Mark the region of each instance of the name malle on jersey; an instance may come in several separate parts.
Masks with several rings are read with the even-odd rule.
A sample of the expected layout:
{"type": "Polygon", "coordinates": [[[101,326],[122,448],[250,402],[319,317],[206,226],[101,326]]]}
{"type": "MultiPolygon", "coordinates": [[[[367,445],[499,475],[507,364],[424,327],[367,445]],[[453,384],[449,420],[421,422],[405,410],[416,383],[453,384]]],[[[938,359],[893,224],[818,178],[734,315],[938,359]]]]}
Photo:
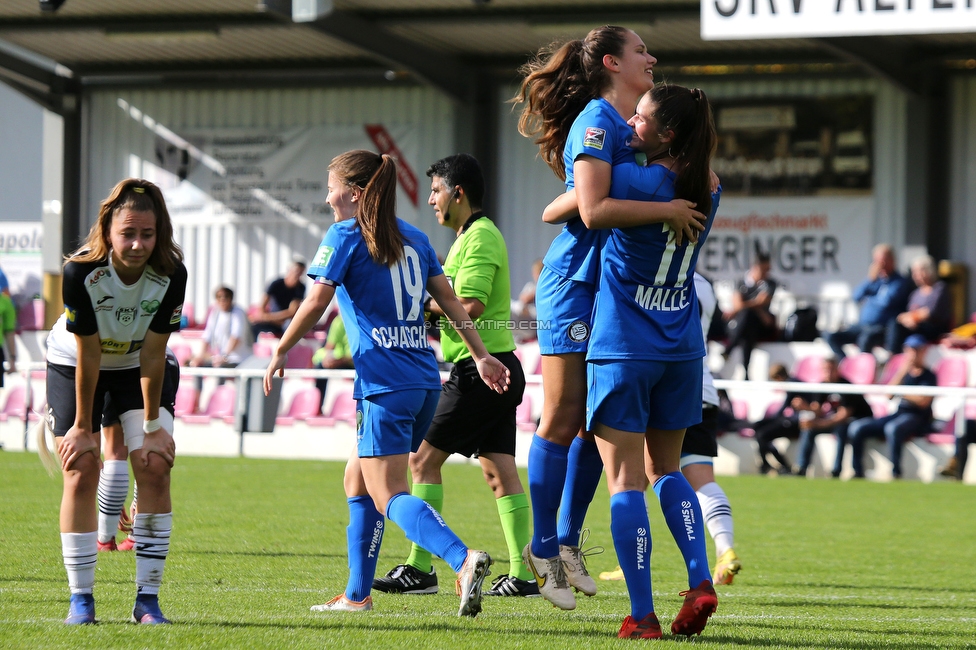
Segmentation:
{"type": "MultiPolygon", "coordinates": [[[[142,288],[116,296],[114,282],[104,282],[112,276],[108,267],[99,267],[86,278],[85,287],[93,305],[103,354],[121,355],[136,352],[141,348],[144,337],[153,316],[158,312],[161,302],[171,282],[170,278],[156,273],[151,267],[147,267],[140,281],[142,288]]],[[[172,315],[170,323],[180,322],[181,308],[177,308],[172,315]]]]}
{"type": "Polygon", "coordinates": [[[672,288],[638,285],[635,296],[636,301],[644,310],[670,312],[681,311],[689,307],[690,303],[688,299],[689,287],[680,288],[672,288]]]}

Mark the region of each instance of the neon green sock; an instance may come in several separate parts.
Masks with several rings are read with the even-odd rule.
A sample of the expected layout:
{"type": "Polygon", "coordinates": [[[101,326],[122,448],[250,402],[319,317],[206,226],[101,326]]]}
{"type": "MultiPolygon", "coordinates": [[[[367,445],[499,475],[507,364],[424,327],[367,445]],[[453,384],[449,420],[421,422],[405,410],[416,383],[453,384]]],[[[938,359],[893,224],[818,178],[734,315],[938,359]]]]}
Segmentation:
{"type": "MultiPolygon", "coordinates": [[[[442,484],[413,484],[411,490],[411,494],[425,501],[439,513],[443,506],[443,488],[442,484]]],[[[431,553],[416,544],[412,544],[411,551],[406,561],[407,564],[423,572],[428,573],[432,570],[432,558],[431,553]]]]}
{"type": "Polygon", "coordinates": [[[527,581],[534,579],[533,575],[522,562],[522,550],[530,541],[531,537],[529,527],[530,513],[527,495],[522,493],[502,497],[496,500],[496,504],[509,552],[510,565],[509,570],[509,575],[527,581]]]}

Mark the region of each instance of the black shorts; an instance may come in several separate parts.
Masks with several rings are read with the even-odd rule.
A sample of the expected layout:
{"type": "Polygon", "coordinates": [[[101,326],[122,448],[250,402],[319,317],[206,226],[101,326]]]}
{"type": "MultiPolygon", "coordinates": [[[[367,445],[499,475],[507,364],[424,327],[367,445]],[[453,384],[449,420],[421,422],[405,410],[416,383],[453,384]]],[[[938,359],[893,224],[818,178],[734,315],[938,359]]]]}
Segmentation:
{"type": "MultiPolygon", "coordinates": [[[[101,369],[97,381],[92,411],[92,431],[100,431],[102,426],[117,423],[121,413],[144,408],[139,368],[119,370],[101,369]]],[[[64,436],[74,423],[76,413],[75,388],[76,367],[48,363],[46,384],[49,424],[55,437],[64,436]]],[[[176,387],[179,381],[179,366],[168,361],[162,388],[161,406],[172,414],[174,410],[176,387]]]]}
{"type": "Polygon", "coordinates": [[[510,370],[510,385],[508,391],[502,394],[496,393],[483,382],[472,359],[464,359],[454,366],[447,381],[443,386],[434,417],[425,439],[429,444],[442,451],[470,456],[489,453],[515,454],[516,418],[516,409],[521,402],[525,386],[525,379],[520,361],[512,351],[493,355],[510,370]]]}
{"type": "Polygon", "coordinates": [[[717,439],[719,418],[719,407],[711,405],[703,405],[701,423],[692,426],[687,429],[684,438],[681,451],[681,455],[695,455],[711,457],[718,457],[717,439]]]}

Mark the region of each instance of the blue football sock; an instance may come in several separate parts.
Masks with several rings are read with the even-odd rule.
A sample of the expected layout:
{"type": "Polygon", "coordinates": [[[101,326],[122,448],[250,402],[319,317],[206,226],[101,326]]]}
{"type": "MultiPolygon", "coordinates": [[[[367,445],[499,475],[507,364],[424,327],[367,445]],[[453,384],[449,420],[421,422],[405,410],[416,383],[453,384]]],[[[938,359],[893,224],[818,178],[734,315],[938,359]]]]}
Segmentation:
{"type": "Polygon", "coordinates": [[[528,457],[528,476],[533,522],[532,553],[538,557],[549,558],[559,554],[559,544],[557,532],[557,514],[567,472],[567,457],[570,448],[544,439],[535,434],[532,439],[528,457]]]}
{"type": "Polygon", "coordinates": [[[347,538],[349,575],[345,595],[348,599],[358,602],[369,596],[375,572],[384,530],[384,517],[377,510],[371,497],[366,495],[347,498],[350,517],[350,522],[347,528],[347,538]]]}
{"type": "Polygon", "coordinates": [[[704,580],[711,580],[708,562],[703,521],[701,510],[697,495],[681,472],[673,472],[660,478],[653,486],[658,497],[666,521],[684,559],[688,572],[689,588],[695,588],[704,580]]]}
{"type": "Polygon", "coordinates": [[[617,557],[624,575],[631,602],[631,616],[638,621],[654,611],[651,583],[651,537],[644,493],[640,491],[624,491],[611,496],[610,500],[611,522],[611,532],[617,557]]]}
{"type": "Polygon", "coordinates": [[[439,513],[423,500],[403,492],[392,497],[387,504],[387,517],[401,528],[408,539],[445,560],[456,572],[460,570],[467,557],[467,547],[445,523],[439,513]]]}
{"type": "Polygon", "coordinates": [[[566,478],[560,504],[558,527],[559,544],[578,547],[580,541],[580,537],[588,507],[592,501],[604,469],[602,460],[595,442],[576,437],[571,445],[568,457],[566,478]]]}

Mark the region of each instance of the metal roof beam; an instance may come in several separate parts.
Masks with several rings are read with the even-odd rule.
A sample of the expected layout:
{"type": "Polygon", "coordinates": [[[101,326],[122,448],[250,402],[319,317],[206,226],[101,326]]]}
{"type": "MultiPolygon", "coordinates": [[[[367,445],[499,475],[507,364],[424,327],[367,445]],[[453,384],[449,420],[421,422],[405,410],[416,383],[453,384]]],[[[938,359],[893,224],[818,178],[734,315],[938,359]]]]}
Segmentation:
{"type": "Polygon", "coordinates": [[[65,103],[65,95],[72,95],[77,92],[78,84],[71,70],[35,53],[10,43],[0,40],[0,79],[12,88],[51,111],[62,114],[67,110],[73,110],[74,100],[70,100],[70,106],[65,103]]]}

